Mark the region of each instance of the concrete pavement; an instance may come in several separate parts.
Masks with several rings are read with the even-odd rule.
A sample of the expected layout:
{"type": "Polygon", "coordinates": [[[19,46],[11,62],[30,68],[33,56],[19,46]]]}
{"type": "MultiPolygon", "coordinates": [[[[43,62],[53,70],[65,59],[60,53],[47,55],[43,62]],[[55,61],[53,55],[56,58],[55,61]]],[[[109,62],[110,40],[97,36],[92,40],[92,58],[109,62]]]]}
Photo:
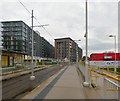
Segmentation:
{"type": "MultiPolygon", "coordinates": [[[[87,97],[83,94],[85,93],[83,92],[81,83],[79,79],[80,79],[78,76],[76,69],[74,66],[69,66],[67,69],[56,83],[50,91],[45,97],[44,99],[84,99],[87,97]]],[[[39,98],[40,97],[39,95],[35,98],[39,98]]]]}
{"type": "Polygon", "coordinates": [[[95,88],[91,87],[83,87],[82,82],[83,84],[83,79],[81,74],[79,73],[78,72],[77,67],[76,69],[75,65],[70,65],[72,66],[69,66],[65,68],[58,73],[53,77],[51,78],[47,81],[40,85],[35,89],[24,97],[21,99],[103,99],[104,97],[103,98],[103,93],[104,89],[103,88],[103,84],[102,77],[100,77],[98,81],[99,81],[98,84],[99,86],[95,88]]]}

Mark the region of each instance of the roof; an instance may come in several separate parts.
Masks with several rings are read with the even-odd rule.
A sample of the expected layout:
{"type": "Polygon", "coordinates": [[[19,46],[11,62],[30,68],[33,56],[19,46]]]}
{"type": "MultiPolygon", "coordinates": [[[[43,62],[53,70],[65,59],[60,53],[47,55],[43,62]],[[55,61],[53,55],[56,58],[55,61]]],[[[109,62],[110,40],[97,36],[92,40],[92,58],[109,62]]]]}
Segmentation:
{"type": "Polygon", "coordinates": [[[59,38],[54,40],[60,40],[69,39],[73,41],[75,40],[73,40],[69,37],[65,37],[67,38],[59,38]]]}
{"type": "Polygon", "coordinates": [[[25,23],[21,20],[18,20],[14,21],[2,21],[0,22],[5,23],[16,22],[21,22],[25,23]]]}
{"type": "Polygon", "coordinates": [[[30,28],[32,28],[28,26],[24,21],[20,20],[15,20],[17,21],[1,21],[1,23],[10,23],[15,22],[15,23],[19,22],[23,23],[30,28]]]}

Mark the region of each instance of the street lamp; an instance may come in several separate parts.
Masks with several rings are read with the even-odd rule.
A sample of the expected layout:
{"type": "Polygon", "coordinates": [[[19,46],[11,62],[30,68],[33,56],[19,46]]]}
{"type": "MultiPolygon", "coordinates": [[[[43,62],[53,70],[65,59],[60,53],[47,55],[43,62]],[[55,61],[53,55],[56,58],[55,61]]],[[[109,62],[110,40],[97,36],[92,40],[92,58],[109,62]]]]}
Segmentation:
{"type": "MultiPolygon", "coordinates": [[[[109,37],[113,37],[114,38],[114,42],[115,54],[115,63],[116,61],[116,35],[109,35],[109,37]]],[[[114,72],[116,72],[116,67],[115,65],[114,72]]]]}
{"type": "Polygon", "coordinates": [[[87,12],[87,0],[86,0],[85,5],[86,3],[86,17],[85,15],[86,19],[86,32],[84,36],[86,39],[86,55],[85,68],[85,82],[82,84],[86,87],[89,87],[90,85],[89,77],[88,68],[88,57],[87,59],[88,55],[88,25],[87,12]]]}

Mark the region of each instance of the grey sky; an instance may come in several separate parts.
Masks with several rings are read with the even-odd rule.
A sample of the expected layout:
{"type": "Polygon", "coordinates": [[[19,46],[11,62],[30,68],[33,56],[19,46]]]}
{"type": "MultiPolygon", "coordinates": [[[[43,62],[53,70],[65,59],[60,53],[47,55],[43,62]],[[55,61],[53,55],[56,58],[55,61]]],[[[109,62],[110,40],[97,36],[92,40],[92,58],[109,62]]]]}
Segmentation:
{"type": "MultiPolygon", "coordinates": [[[[48,2],[48,0],[45,0],[45,2],[36,0],[31,0],[30,2],[27,0],[21,0],[21,2],[31,11],[33,8],[35,17],[38,19],[41,24],[50,24],[46,28],[51,34],[54,38],[68,37],[68,36],[75,40],[81,39],[81,42],[78,42],[79,46],[84,50],[85,50],[85,40],[84,36],[85,32],[85,5],[84,0],[82,0],[79,2],[80,0],[74,0],[78,2],[72,2],[74,1],[72,0],[69,2],[63,2],[65,1],[59,2],[55,2],[52,0],[53,2],[48,2]]],[[[89,2],[88,5],[88,15],[89,23],[88,21],[89,28],[88,32],[89,36],[89,54],[97,52],[114,51],[114,42],[113,38],[111,38],[107,37],[111,34],[117,35],[118,33],[118,5],[117,0],[115,1],[117,2],[110,2],[106,1],[104,2],[100,2],[102,0],[97,0],[98,2],[89,2]]],[[[22,20],[31,27],[31,16],[23,7],[18,1],[19,0],[11,0],[11,2],[5,1],[7,0],[2,0],[1,3],[0,8],[0,12],[3,12],[0,16],[0,20],[2,21],[7,20],[22,20]]],[[[45,37],[50,43],[54,45],[54,41],[52,37],[41,28],[34,28],[34,30],[38,30],[41,34],[41,36],[45,37]]],[[[38,24],[34,19],[34,25],[38,25],[38,24]]]]}

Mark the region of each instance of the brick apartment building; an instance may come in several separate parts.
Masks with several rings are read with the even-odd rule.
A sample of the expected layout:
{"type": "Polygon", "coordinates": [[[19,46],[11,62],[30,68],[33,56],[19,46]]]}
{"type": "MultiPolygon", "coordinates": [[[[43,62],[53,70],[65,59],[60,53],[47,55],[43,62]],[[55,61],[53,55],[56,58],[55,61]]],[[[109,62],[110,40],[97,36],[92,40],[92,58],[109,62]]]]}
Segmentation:
{"type": "Polygon", "coordinates": [[[57,59],[59,61],[64,61],[66,59],[71,62],[76,62],[77,58],[77,54],[78,56],[78,60],[80,60],[82,56],[82,49],[79,47],[78,46],[76,42],[70,38],[69,37],[67,38],[63,38],[55,39],[55,59],[57,59]]]}

